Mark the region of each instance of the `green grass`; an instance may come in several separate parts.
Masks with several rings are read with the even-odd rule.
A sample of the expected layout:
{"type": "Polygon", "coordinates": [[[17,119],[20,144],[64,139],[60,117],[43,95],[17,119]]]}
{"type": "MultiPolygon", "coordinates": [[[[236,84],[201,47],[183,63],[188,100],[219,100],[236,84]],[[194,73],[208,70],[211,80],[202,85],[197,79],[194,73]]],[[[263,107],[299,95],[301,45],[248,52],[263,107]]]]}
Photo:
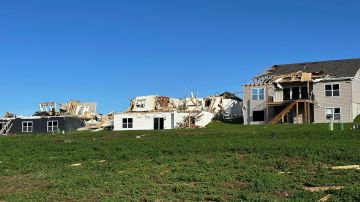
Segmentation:
{"type": "Polygon", "coordinates": [[[0,137],[0,201],[149,201],[306,201],[316,201],[329,193],[333,194],[332,201],[360,201],[360,170],[331,171],[328,166],[360,164],[360,132],[350,131],[351,126],[347,125],[345,131],[327,132],[327,125],[274,125],[246,126],[216,123],[204,129],[193,129],[181,130],[83,133],[60,135],[25,135],[0,137]],[[331,186],[334,185],[346,186],[344,190],[312,193],[303,190],[303,186],[331,186]],[[82,165],[74,168],[69,165],[80,163],[82,165]],[[279,174],[279,172],[291,172],[287,174],[279,174]],[[144,135],[141,139],[135,138],[144,135]]]}

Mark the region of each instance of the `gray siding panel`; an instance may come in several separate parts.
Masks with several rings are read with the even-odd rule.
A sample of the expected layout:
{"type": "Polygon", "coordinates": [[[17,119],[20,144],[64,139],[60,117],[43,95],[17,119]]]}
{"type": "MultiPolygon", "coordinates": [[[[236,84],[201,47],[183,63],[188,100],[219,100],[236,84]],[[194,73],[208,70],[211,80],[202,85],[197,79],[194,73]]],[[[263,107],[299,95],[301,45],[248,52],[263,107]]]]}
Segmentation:
{"type": "Polygon", "coordinates": [[[352,110],[351,112],[352,104],[351,102],[352,98],[352,81],[335,81],[333,82],[325,82],[315,83],[313,86],[313,92],[316,103],[317,103],[314,108],[314,123],[324,123],[328,122],[326,119],[326,108],[331,107],[341,108],[341,122],[352,122],[352,110]],[[340,84],[340,96],[332,97],[325,96],[325,84],[340,84]]]}
{"type": "Polygon", "coordinates": [[[358,115],[360,114],[360,69],[355,78],[352,82],[352,105],[353,119],[358,115]]]}

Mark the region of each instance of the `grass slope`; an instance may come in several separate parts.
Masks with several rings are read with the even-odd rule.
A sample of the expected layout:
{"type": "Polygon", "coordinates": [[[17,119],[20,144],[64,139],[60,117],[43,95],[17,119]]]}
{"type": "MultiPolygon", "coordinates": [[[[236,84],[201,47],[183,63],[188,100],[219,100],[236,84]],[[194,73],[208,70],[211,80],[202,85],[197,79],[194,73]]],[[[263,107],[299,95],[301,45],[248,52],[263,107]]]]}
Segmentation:
{"type": "Polygon", "coordinates": [[[327,125],[296,125],[250,126],[214,124],[205,129],[158,131],[109,132],[68,134],[64,135],[35,135],[0,137],[0,200],[9,201],[98,201],[102,200],[119,201],[245,201],[253,200],[262,201],[285,201],[289,200],[316,201],[330,193],[334,195],[333,201],[360,201],[360,174],[358,170],[333,171],[326,168],[333,165],[360,164],[360,133],[355,131],[331,132],[327,131],[327,125]],[[345,186],[345,190],[311,193],[303,190],[303,186],[324,186],[338,185],[345,186]],[[76,167],[71,167],[72,164],[82,164],[76,167]],[[278,174],[284,171],[288,174],[278,174]],[[140,139],[135,137],[143,135],[140,139]]]}

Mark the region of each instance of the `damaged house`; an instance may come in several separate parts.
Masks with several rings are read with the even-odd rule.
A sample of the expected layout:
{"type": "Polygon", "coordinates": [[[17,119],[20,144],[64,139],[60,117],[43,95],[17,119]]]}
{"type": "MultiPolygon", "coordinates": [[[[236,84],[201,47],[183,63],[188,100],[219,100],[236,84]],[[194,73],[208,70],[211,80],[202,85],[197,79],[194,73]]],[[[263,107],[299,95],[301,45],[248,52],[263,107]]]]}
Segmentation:
{"type": "Polygon", "coordinates": [[[89,119],[95,115],[96,111],[96,103],[84,103],[77,101],[70,101],[68,104],[59,105],[54,102],[44,102],[39,104],[39,111],[35,112],[32,116],[16,116],[10,113],[6,113],[4,117],[0,119],[0,135],[16,134],[23,133],[50,133],[67,132],[76,131],[77,129],[85,126],[85,120],[89,119]]]}
{"type": "Polygon", "coordinates": [[[351,122],[360,112],[360,59],[348,59],[344,60],[339,60],[315,62],[281,65],[275,65],[269,68],[264,74],[254,77],[252,82],[244,85],[244,118],[245,124],[251,124],[268,123],[272,124],[281,123],[325,123],[331,120],[342,122],[351,122]]]}
{"type": "Polygon", "coordinates": [[[215,117],[219,116],[229,118],[242,116],[242,100],[231,93],[227,93],[217,96],[213,96],[206,98],[197,98],[192,96],[184,99],[175,99],[163,96],[145,96],[137,97],[132,100],[129,108],[126,112],[114,114],[114,131],[127,130],[154,130],[184,128],[204,127],[210,123],[215,117]]]}

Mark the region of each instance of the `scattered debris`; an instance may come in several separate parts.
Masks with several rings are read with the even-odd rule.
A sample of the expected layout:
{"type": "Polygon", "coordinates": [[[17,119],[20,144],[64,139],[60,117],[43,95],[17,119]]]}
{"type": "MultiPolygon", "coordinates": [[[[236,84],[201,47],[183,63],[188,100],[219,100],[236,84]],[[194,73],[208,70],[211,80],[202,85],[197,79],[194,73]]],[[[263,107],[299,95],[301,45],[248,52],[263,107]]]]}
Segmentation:
{"type": "Polygon", "coordinates": [[[329,194],[319,200],[319,202],[324,202],[329,201],[332,197],[334,195],[331,194],[329,194]]]}
{"type": "Polygon", "coordinates": [[[350,170],[355,169],[360,170],[360,165],[349,165],[345,166],[335,166],[330,169],[334,170],[350,170]]]}
{"type": "Polygon", "coordinates": [[[343,186],[324,186],[322,187],[304,187],[304,190],[312,192],[319,192],[333,190],[340,190],[346,188],[343,186]]]}
{"type": "Polygon", "coordinates": [[[77,131],[89,131],[96,132],[101,131],[107,129],[112,129],[114,124],[114,120],[113,122],[114,116],[113,112],[110,113],[105,115],[103,115],[97,114],[94,118],[85,122],[85,127],[77,129],[79,130],[77,131]]]}
{"type": "Polygon", "coordinates": [[[136,139],[140,139],[142,137],[140,136],[136,136],[136,139]]]}
{"type": "Polygon", "coordinates": [[[107,161],[105,160],[102,160],[98,161],[98,163],[105,163],[107,161]]]}
{"type": "Polygon", "coordinates": [[[78,167],[82,165],[81,163],[76,163],[78,164],[73,164],[69,166],[71,167],[78,167]]]}
{"type": "Polygon", "coordinates": [[[4,118],[14,118],[17,116],[15,114],[8,112],[6,112],[3,117],[4,118]]]}
{"type": "Polygon", "coordinates": [[[278,172],[279,175],[284,174],[291,174],[293,172],[278,172]]]}

